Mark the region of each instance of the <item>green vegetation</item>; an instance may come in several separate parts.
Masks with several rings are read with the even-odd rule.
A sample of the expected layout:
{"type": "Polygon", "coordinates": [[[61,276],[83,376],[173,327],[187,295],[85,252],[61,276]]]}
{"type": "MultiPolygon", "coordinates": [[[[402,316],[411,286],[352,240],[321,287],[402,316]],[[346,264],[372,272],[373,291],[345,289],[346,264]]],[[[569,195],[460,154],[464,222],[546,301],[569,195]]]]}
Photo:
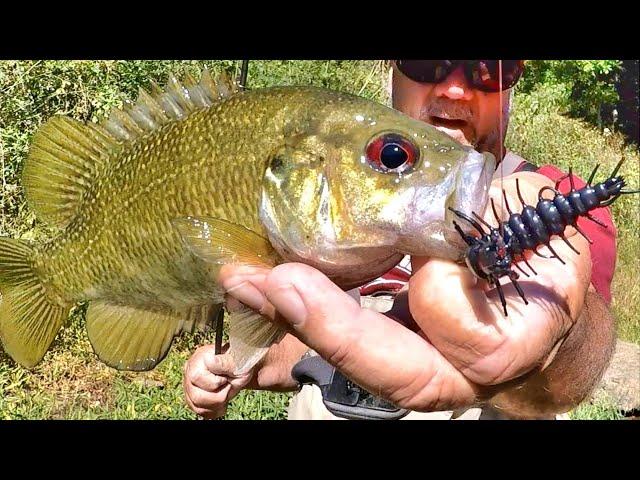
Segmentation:
{"type": "MultiPolygon", "coordinates": [[[[49,232],[25,205],[19,177],[32,135],[40,125],[53,115],[61,114],[88,121],[97,121],[126,100],[136,98],[138,88],[149,88],[152,80],[162,85],[170,72],[194,74],[203,67],[236,75],[238,64],[232,61],[129,61],[34,61],[24,62],[2,61],[0,65],[0,155],[2,178],[0,194],[0,235],[30,239],[44,238],[49,232]]],[[[202,334],[178,339],[167,358],[154,371],[143,373],[118,372],[103,365],[94,356],[83,325],[84,308],[78,308],[41,363],[32,372],[17,366],[0,350],[0,418],[42,418],[195,419],[184,404],[181,384],[183,363],[197,346],[212,342],[212,334],[202,334]]],[[[603,134],[596,128],[562,113],[580,113],[566,108],[579,100],[571,99],[572,86],[555,81],[564,65],[538,62],[529,80],[521,85],[516,95],[508,146],[536,164],[553,163],[565,168],[570,164],[585,177],[597,161],[604,164],[601,173],[605,174],[624,152],[628,160],[623,170],[633,186],[637,187],[640,174],[640,159],[636,147],[625,146],[619,134],[603,134]]],[[[312,84],[350,92],[381,101],[386,101],[385,87],[386,77],[383,61],[255,61],[250,63],[249,84],[252,88],[286,84],[312,84]]],[[[640,343],[640,287],[637,282],[640,220],[637,197],[625,197],[614,206],[614,215],[619,231],[619,259],[614,288],[614,305],[621,337],[640,343]]],[[[230,405],[226,419],[285,419],[289,395],[264,392],[242,392],[230,405]]],[[[604,410],[585,405],[574,412],[574,418],[608,418],[604,410]]],[[[604,87],[584,98],[584,104],[609,101],[610,89],[604,87]]],[[[580,76],[582,84],[589,84],[589,76],[580,76]]]]}

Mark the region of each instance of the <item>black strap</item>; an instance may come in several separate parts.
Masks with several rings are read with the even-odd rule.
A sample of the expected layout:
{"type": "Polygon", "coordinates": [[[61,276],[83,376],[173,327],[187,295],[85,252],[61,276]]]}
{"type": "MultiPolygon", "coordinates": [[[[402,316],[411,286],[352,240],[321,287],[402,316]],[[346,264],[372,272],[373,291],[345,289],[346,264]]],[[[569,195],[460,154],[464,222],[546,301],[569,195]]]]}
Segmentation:
{"type": "Polygon", "coordinates": [[[537,166],[527,161],[523,162],[523,164],[522,162],[516,170],[516,172],[528,171],[535,172],[539,169],[538,168],[537,166]]]}
{"type": "Polygon", "coordinates": [[[366,420],[370,419],[381,420],[394,420],[402,418],[408,414],[409,410],[401,409],[381,398],[373,395],[350,380],[319,356],[305,357],[292,368],[292,376],[299,384],[315,384],[320,388],[324,404],[331,413],[337,416],[348,419],[366,420]]]}

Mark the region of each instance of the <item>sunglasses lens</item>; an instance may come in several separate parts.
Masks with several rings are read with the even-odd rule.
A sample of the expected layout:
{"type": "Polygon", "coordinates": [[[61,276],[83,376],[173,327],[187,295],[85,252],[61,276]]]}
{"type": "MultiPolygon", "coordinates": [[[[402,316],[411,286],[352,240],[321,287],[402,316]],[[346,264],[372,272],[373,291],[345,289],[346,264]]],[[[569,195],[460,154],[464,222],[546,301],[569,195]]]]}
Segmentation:
{"type": "Polygon", "coordinates": [[[396,67],[407,77],[414,81],[422,83],[437,83],[443,81],[451,71],[454,65],[452,61],[448,60],[396,60],[396,67]]]}
{"type": "Polygon", "coordinates": [[[523,73],[524,65],[523,61],[519,60],[503,60],[500,62],[497,60],[478,60],[471,63],[469,74],[473,84],[481,90],[488,92],[496,92],[512,88],[518,81],[523,73]],[[499,77],[501,72],[502,78],[499,77]]]}

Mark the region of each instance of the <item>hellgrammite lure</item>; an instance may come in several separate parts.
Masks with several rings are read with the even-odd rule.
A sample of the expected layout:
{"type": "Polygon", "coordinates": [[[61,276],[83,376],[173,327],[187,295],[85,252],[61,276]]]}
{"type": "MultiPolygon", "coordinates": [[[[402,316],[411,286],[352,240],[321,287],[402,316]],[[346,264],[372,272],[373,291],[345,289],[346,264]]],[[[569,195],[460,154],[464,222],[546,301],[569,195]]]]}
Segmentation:
{"type": "Polygon", "coordinates": [[[622,194],[632,194],[640,191],[622,191],[625,182],[622,176],[616,176],[624,157],[616,166],[610,176],[605,181],[592,186],[591,184],[599,165],[594,168],[585,187],[576,191],[571,167],[568,174],[556,181],[555,188],[545,186],[538,192],[538,202],[535,207],[526,204],[520,191],[518,179],[516,179],[517,194],[523,206],[522,213],[513,213],[510,208],[505,191],[502,191],[505,205],[510,216],[507,221],[501,222],[492,199],[491,204],[494,216],[499,224],[499,228],[494,228],[473,211],[474,219],[457,210],[450,208],[458,217],[467,221],[481,234],[480,239],[465,233],[457,223],[453,220],[454,227],[469,247],[465,255],[466,264],[476,276],[487,281],[496,287],[506,316],[508,315],[505,298],[499,280],[502,276],[508,276],[524,303],[529,304],[517,280],[520,276],[510,268],[514,264],[525,276],[530,277],[516,262],[522,260],[535,275],[536,273],[524,256],[524,252],[528,250],[544,258],[557,258],[561,263],[566,264],[550,245],[551,236],[558,235],[576,254],[580,254],[568,241],[564,233],[567,226],[573,226],[589,243],[593,243],[577,224],[578,217],[583,216],[607,229],[605,224],[590,214],[592,210],[610,205],[622,194]],[[564,195],[557,190],[560,182],[569,176],[571,191],[564,195]],[[549,249],[554,257],[547,257],[539,253],[536,249],[543,245],[549,249]],[[547,189],[555,194],[553,199],[546,199],[541,196],[547,189]],[[488,233],[484,230],[483,225],[489,229],[488,233]]]}

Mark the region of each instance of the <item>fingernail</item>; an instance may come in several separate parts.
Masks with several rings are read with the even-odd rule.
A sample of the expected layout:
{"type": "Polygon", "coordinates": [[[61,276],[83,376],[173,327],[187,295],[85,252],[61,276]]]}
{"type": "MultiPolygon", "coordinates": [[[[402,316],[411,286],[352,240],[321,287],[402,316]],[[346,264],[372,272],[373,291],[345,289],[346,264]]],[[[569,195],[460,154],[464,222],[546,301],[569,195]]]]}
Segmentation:
{"type": "Polygon", "coordinates": [[[266,299],[262,292],[249,282],[248,281],[244,281],[239,284],[226,289],[227,294],[228,294],[245,305],[257,311],[261,311],[266,303],[266,299]]]}
{"type": "Polygon", "coordinates": [[[303,300],[295,286],[291,284],[287,284],[279,287],[272,291],[266,294],[267,298],[275,308],[281,316],[283,316],[286,322],[293,326],[301,326],[306,319],[308,312],[303,300]]]}

